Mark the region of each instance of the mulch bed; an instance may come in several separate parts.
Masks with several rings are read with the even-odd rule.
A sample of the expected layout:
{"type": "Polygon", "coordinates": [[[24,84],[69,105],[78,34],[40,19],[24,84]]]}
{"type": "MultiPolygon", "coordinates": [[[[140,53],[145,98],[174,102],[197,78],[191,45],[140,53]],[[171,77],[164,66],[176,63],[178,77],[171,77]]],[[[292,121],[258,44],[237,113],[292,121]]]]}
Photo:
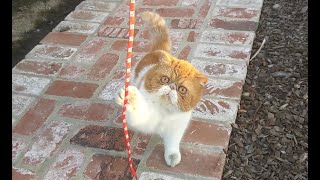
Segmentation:
{"type": "Polygon", "coordinates": [[[281,1],[271,0],[265,0],[253,48],[253,55],[258,49],[265,37],[267,41],[258,55],[250,63],[237,118],[233,128],[230,140],[224,172],[223,179],[268,179],[277,180],[296,179],[300,180],[308,178],[308,68],[308,4],[307,0],[299,0],[295,1],[285,0],[281,1]]]}

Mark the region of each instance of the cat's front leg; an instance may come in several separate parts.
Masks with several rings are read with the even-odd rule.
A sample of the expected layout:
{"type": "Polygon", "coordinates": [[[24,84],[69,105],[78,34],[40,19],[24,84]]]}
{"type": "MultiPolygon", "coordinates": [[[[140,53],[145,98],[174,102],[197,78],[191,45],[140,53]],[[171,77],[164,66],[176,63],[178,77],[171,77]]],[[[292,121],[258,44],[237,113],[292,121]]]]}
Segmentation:
{"type": "Polygon", "coordinates": [[[180,144],[181,139],[183,135],[183,133],[179,132],[175,132],[170,135],[163,137],[164,142],[164,146],[165,150],[164,157],[167,165],[174,167],[181,162],[181,155],[179,146],[180,144]]]}
{"type": "MultiPolygon", "coordinates": [[[[137,88],[133,86],[129,86],[128,89],[129,93],[128,94],[128,104],[126,105],[127,109],[129,112],[133,112],[137,107],[139,104],[139,98],[142,98],[138,96],[141,96],[140,93],[137,88]]],[[[123,107],[124,100],[125,96],[125,90],[123,87],[118,93],[115,99],[117,104],[123,107]]]]}
{"type": "MultiPolygon", "coordinates": [[[[128,97],[128,104],[126,105],[127,109],[127,121],[128,125],[136,130],[143,132],[146,132],[146,129],[151,129],[147,127],[150,118],[151,108],[147,105],[146,101],[138,89],[134,86],[129,86],[128,88],[129,92],[128,97]]],[[[123,106],[124,99],[125,93],[124,88],[119,91],[119,92],[116,97],[116,103],[121,106],[123,106]]]]}

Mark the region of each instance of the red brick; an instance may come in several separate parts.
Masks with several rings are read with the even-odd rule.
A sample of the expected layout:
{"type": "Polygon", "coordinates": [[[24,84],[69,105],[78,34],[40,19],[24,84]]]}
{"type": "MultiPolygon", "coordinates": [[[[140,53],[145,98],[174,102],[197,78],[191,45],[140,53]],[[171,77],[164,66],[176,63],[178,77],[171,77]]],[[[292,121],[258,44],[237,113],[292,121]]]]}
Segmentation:
{"type": "MultiPolygon", "coordinates": [[[[143,22],[142,17],[138,16],[137,16],[135,20],[135,27],[140,27],[138,28],[143,27],[144,23],[144,20],[143,22]]],[[[129,20],[127,23],[127,26],[129,26],[129,20]]]]}
{"type": "Polygon", "coordinates": [[[72,79],[81,78],[87,71],[87,69],[83,67],[78,63],[71,63],[66,66],[62,68],[58,76],[63,78],[72,79]]]}
{"type": "Polygon", "coordinates": [[[210,8],[212,4],[212,1],[214,0],[205,0],[199,11],[200,17],[205,18],[208,14],[210,8]]]}
{"type": "Polygon", "coordinates": [[[195,51],[195,57],[208,58],[224,59],[235,60],[245,61],[245,62],[249,60],[251,52],[251,48],[247,47],[231,46],[220,45],[212,44],[198,44],[195,51]]]}
{"type": "Polygon", "coordinates": [[[150,42],[148,41],[135,41],[133,44],[133,52],[148,52],[150,49],[150,42]]]}
{"type": "Polygon", "coordinates": [[[42,44],[43,45],[38,45],[33,48],[26,56],[28,58],[33,58],[33,57],[45,59],[58,59],[67,60],[75,53],[77,49],[75,48],[67,47],[63,47],[50,45],[46,45],[42,44]]]}
{"type": "MultiPolygon", "coordinates": [[[[114,100],[114,97],[117,92],[120,88],[124,86],[125,78],[125,62],[124,62],[120,64],[112,75],[111,77],[112,81],[111,81],[105,85],[104,89],[100,92],[99,97],[100,99],[107,100],[114,100]]],[[[145,54],[133,53],[135,54],[132,58],[132,66],[134,67],[136,64],[145,54]]]]}
{"type": "Polygon", "coordinates": [[[204,90],[204,95],[208,95],[223,98],[228,98],[232,99],[239,100],[241,96],[243,83],[240,81],[235,81],[216,79],[210,79],[204,90]]]}
{"type": "MultiPolygon", "coordinates": [[[[119,38],[128,38],[129,36],[129,29],[127,28],[122,28],[120,32],[117,36],[119,38]]],[[[135,29],[134,36],[135,37],[138,32],[138,29],[135,29]]]]}
{"type": "Polygon", "coordinates": [[[136,64],[143,58],[145,54],[144,53],[142,54],[135,53],[132,57],[132,62],[131,60],[132,68],[135,67],[136,64]]]}
{"type": "Polygon", "coordinates": [[[170,175],[166,174],[162,174],[153,172],[142,172],[139,177],[140,180],[184,180],[182,179],[177,177],[171,174],[170,175]],[[151,178],[153,179],[150,179],[151,178]]]}
{"type": "MultiPolygon", "coordinates": [[[[122,151],[127,151],[126,146],[124,133],[122,128],[115,128],[100,126],[93,125],[89,125],[81,129],[80,130],[75,136],[70,139],[70,143],[75,144],[81,145],[81,146],[97,148],[109,150],[122,151]]],[[[133,131],[129,131],[129,138],[131,139],[133,135],[133,131]]]]}
{"type": "MultiPolygon", "coordinates": [[[[117,36],[119,38],[123,38],[128,39],[129,37],[129,29],[123,28],[122,31],[124,30],[128,31],[127,32],[125,35],[124,32],[120,32],[117,36]]],[[[136,37],[136,36],[139,31],[139,29],[134,29],[134,36],[132,37],[136,37]]]]}
{"type": "Polygon", "coordinates": [[[250,32],[244,32],[240,31],[236,32],[231,31],[223,31],[214,30],[210,31],[204,31],[201,36],[200,41],[200,42],[209,43],[228,44],[234,45],[232,44],[241,45],[250,45],[253,43],[254,37],[254,33],[250,32]]]}
{"type": "Polygon", "coordinates": [[[56,122],[52,122],[47,128],[43,130],[43,131],[38,138],[24,156],[23,161],[24,164],[29,164],[34,165],[42,163],[48,158],[52,157],[53,154],[59,146],[62,141],[69,132],[72,125],[61,122],[60,123],[56,122]]]}
{"type": "Polygon", "coordinates": [[[178,1],[179,0],[156,0],[158,1],[150,0],[143,0],[143,5],[148,6],[173,6],[177,5],[178,1]]]}
{"type": "Polygon", "coordinates": [[[81,49],[79,53],[75,58],[75,62],[86,64],[91,64],[95,62],[94,59],[100,50],[107,44],[107,40],[100,38],[95,38],[90,41],[81,49]]]}
{"type": "Polygon", "coordinates": [[[149,40],[153,37],[152,36],[149,30],[143,30],[140,35],[139,38],[146,40],[149,40]]]}
{"type": "MultiPolygon", "coordinates": [[[[133,44],[133,52],[148,52],[150,49],[150,43],[146,41],[135,41],[133,44]]],[[[126,51],[127,49],[127,42],[128,44],[127,40],[117,40],[112,44],[111,49],[119,51],[126,51]]]]}
{"type": "Polygon", "coordinates": [[[210,151],[198,148],[190,148],[182,147],[180,148],[181,154],[181,161],[178,165],[173,168],[167,165],[166,164],[163,156],[164,152],[163,145],[157,145],[154,149],[151,154],[148,158],[145,165],[149,168],[155,169],[166,172],[177,174],[185,174],[195,176],[201,176],[221,179],[222,174],[225,161],[225,156],[224,152],[218,152],[210,151]]]}
{"type": "Polygon", "coordinates": [[[104,23],[104,25],[111,26],[120,26],[123,21],[124,21],[124,17],[120,17],[108,16],[104,23]]]}
{"type": "Polygon", "coordinates": [[[222,63],[209,62],[201,60],[193,59],[191,62],[195,67],[205,74],[209,76],[214,77],[221,78],[219,77],[226,78],[230,78],[230,77],[242,80],[243,81],[245,80],[247,67],[244,65],[238,65],[222,63]]]}
{"type": "Polygon", "coordinates": [[[179,48],[183,43],[183,40],[186,34],[184,32],[178,31],[172,31],[170,32],[170,36],[172,43],[172,52],[175,53],[176,53],[179,48]]]}
{"type": "MultiPolygon", "coordinates": [[[[96,154],[97,155],[93,155],[88,165],[85,170],[84,175],[87,177],[91,179],[122,179],[132,179],[133,176],[131,174],[130,168],[128,164],[128,159],[125,157],[116,157],[108,155],[96,154]]],[[[136,169],[140,161],[135,159],[133,159],[133,168],[136,169]]]]}
{"type": "MultiPolygon", "coordinates": [[[[177,51],[183,40],[185,36],[185,33],[177,30],[171,30],[169,34],[171,39],[173,48],[173,52],[177,51]]],[[[150,31],[148,30],[143,30],[140,35],[139,38],[145,40],[151,40],[152,37],[150,31]]]]}
{"type": "Polygon", "coordinates": [[[206,145],[215,146],[221,146],[222,148],[226,148],[228,147],[229,139],[231,132],[231,128],[229,125],[228,127],[220,124],[207,122],[195,121],[193,120],[188,127],[183,137],[182,142],[185,142],[189,143],[206,145]]]}
{"type": "Polygon", "coordinates": [[[100,12],[90,11],[76,10],[72,12],[64,19],[74,21],[80,20],[78,21],[84,21],[93,22],[102,23],[106,17],[107,17],[109,13],[100,12]]]}
{"type": "Polygon", "coordinates": [[[12,94],[12,114],[18,116],[25,111],[34,100],[35,99],[34,97],[26,96],[22,95],[12,94]]]}
{"type": "Polygon", "coordinates": [[[122,119],[122,108],[118,106],[116,108],[116,115],[112,122],[113,122],[113,124],[117,127],[121,127],[123,126],[122,119]]]}
{"type": "Polygon", "coordinates": [[[120,67],[118,66],[115,71],[112,75],[112,76],[111,80],[112,79],[114,83],[110,82],[110,83],[115,84],[117,84],[117,81],[120,80],[122,81],[122,79],[124,84],[126,71],[125,62],[124,62],[120,64],[120,67]]]}
{"type": "Polygon", "coordinates": [[[194,31],[191,31],[188,36],[187,39],[188,42],[195,42],[197,38],[199,35],[200,34],[194,31]]]}
{"type": "Polygon", "coordinates": [[[86,35],[76,34],[67,33],[59,32],[50,32],[46,37],[42,39],[40,43],[49,44],[57,44],[73,46],[79,46],[85,41],[87,37],[86,35]]]}
{"type": "Polygon", "coordinates": [[[104,53],[93,66],[87,76],[89,80],[102,80],[106,78],[106,77],[117,63],[119,58],[119,56],[115,54],[108,53],[104,53]]]}
{"type": "Polygon", "coordinates": [[[188,60],[187,59],[188,55],[189,55],[191,49],[190,45],[186,45],[181,51],[178,57],[180,59],[188,60]]]}
{"type": "MultiPolygon", "coordinates": [[[[102,28],[98,31],[97,36],[101,37],[118,38],[123,38],[128,39],[129,35],[129,29],[127,28],[108,27],[106,24],[105,26],[101,27],[102,28]]],[[[136,34],[140,31],[137,29],[136,28],[134,32],[134,36],[135,38],[136,34]]]]}
{"type": "Polygon", "coordinates": [[[99,85],[91,83],[76,82],[70,81],[55,80],[48,88],[45,94],[60,96],[67,96],[77,98],[90,98],[98,87],[99,85]]]}
{"type": "Polygon", "coordinates": [[[31,135],[35,133],[44,123],[52,112],[53,112],[55,105],[55,100],[41,98],[35,105],[30,108],[15,127],[13,130],[14,133],[25,135],[31,135]]]}
{"type": "Polygon", "coordinates": [[[36,95],[40,95],[40,94],[44,89],[50,82],[50,79],[46,78],[30,76],[17,74],[12,74],[12,91],[15,92],[19,92],[36,95]]]}
{"type": "Polygon", "coordinates": [[[31,74],[42,75],[54,75],[59,71],[62,66],[62,63],[57,62],[43,61],[29,60],[25,59],[21,61],[14,67],[14,71],[31,74]]]}
{"type": "MultiPolygon", "coordinates": [[[[141,15],[143,12],[148,11],[152,12],[155,10],[151,8],[139,8],[137,9],[136,10],[136,16],[135,23],[135,27],[140,27],[144,25],[144,21],[142,20],[141,15]]],[[[129,21],[127,21],[127,26],[129,26],[129,21]]]]}
{"type": "Polygon", "coordinates": [[[100,92],[99,97],[100,99],[107,100],[114,100],[115,95],[122,86],[123,88],[125,81],[125,68],[124,63],[122,66],[118,67],[118,68],[115,72],[111,77],[112,81],[105,85],[104,89],[100,92]]]}
{"type": "Polygon", "coordinates": [[[132,151],[132,154],[137,155],[143,155],[145,151],[151,137],[150,135],[138,134],[136,139],[135,140],[132,144],[131,146],[132,148],[131,147],[132,151]]]}
{"type": "Polygon", "coordinates": [[[82,10],[97,11],[101,11],[108,12],[113,11],[117,4],[114,2],[110,2],[88,1],[83,1],[75,8],[78,9],[82,10]]]}
{"type": "Polygon", "coordinates": [[[15,161],[16,159],[21,153],[27,145],[27,141],[26,143],[24,140],[17,138],[13,137],[12,140],[12,161],[15,161]]]}
{"type": "Polygon", "coordinates": [[[32,180],[36,179],[36,174],[33,172],[29,170],[20,168],[12,167],[12,179],[15,180],[32,180]]]}
{"type": "Polygon", "coordinates": [[[76,175],[80,168],[85,158],[85,156],[83,152],[76,149],[64,149],[58,156],[53,164],[49,167],[49,171],[47,173],[44,177],[45,180],[57,179],[61,179],[62,177],[65,179],[69,179],[72,177],[76,176],[76,175]]]}
{"type": "Polygon", "coordinates": [[[212,15],[215,16],[220,16],[232,18],[245,18],[252,19],[250,18],[258,19],[259,17],[259,10],[250,8],[238,8],[220,7],[216,7],[214,10],[212,15]]]}
{"type": "Polygon", "coordinates": [[[87,22],[75,21],[62,21],[52,30],[55,32],[60,32],[64,31],[65,32],[74,33],[89,34],[89,35],[94,33],[96,31],[100,24],[98,23],[87,22]]]}
{"type": "Polygon", "coordinates": [[[199,3],[200,0],[183,0],[181,5],[184,6],[189,6],[196,7],[199,3]]]}
{"type": "Polygon", "coordinates": [[[154,9],[150,7],[151,8],[143,7],[141,8],[137,8],[136,11],[137,16],[141,15],[143,11],[144,12],[149,11],[153,11],[154,9]]]}
{"type": "Polygon", "coordinates": [[[122,28],[113,28],[113,31],[107,35],[109,36],[107,37],[115,38],[113,37],[117,37],[117,35],[121,32],[122,28]]]}
{"type": "Polygon", "coordinates": [[[106,25],[105,25],[101,27],[97,33],[97,36],[102,37],[106,37],[111,33],[114,31],[115,27],[109,27],[106,25]]]}
{"type": "Polygon", "coordinates": [[[197,19],[173,19],[171,23],[171,27],[174,29],[199,29],[201,26],[203,22],[203,20],[197,19]]]}
{"type": "Polygon", "coordinates": [[[222,121],[230,123],[235,122],[236,117],[239,104],[239,103],[226,100],[215,100],[204,98],[202,98],[198,104],[193,112],[193,117],[198,118],[210,120],[222,121]]]}
{"type": "MultiPolygon", "coordinates": [[[[115,95],[120,88],[124,86],[125,80],[125,64],[124,62],[119,65],[116,70],[112,75],[111,77],[112,81],[111,81],[105,85],[104,89],[100,92],[99,97],[100,99],[113,101],[115,95]]],[[[133,58],[137,58],[140,59],[142,58],[144,54],[142,55],[140,55],[136,53],[133,57],[132,62],[132,66],[136,66],[135,65],[137,62],[137,60],[133,58]]],[[[119,119],[115,118],[115,122],[119,119]]],[[[118,124],[117,122],[116,124],[118,124]]]]}
{"type": "Polygon", "coordinates": [[[217,5],[222,6],[232,6],[239,7],[237,6],[248,7],[261,8],[263,1],[264,0],[240,0],[242,1],[236,0],[218,0],[217,3],[217,5]]]}
{"type": "Polygon", "coordinates": [[[125,51],[127,47],[127,41],[125,40],[117,40],[115,41],[114,41],[111,47],[111,49],[121,51],[125,51]]]}
{"type": "Polygon", "coordinates": [[[124,1],[123,0],[122,4],[119,5],[117,9],[115,9],[113,16],[118,17],[128,18],[129,12],[130,6],[129,8],[129,3],[128,3],[124,1]]]}
{"type": "Polygon", "coordinates": [[[113,105],[109,104],[96,103],[92,103],[85,101],[78,101],[78,102],[63,104],[61,108],[58,113],[59,113],[59,115],[64,117],[78,119],[82,120],[97,121],[106,121],[110,120],[113,116],[113,115],[115,108],[113,105]]]}
{"type": "Polygon", "coordinates": [[[155,11],[163,17],[176,17],[174,18],[181,17],[190,17],[194,14],[194,10],[193,9],[185,8],[160,8],[155,11]]]}
{"type": "Polygon", "coordinates": [[[209,21],[208,26],[214,28],[220,28],[230,30],[250,31],[255,31],[257,28],[258,23],[253,21],[239,20],[230,20],[215,18],[214,18],[209,21]]]}

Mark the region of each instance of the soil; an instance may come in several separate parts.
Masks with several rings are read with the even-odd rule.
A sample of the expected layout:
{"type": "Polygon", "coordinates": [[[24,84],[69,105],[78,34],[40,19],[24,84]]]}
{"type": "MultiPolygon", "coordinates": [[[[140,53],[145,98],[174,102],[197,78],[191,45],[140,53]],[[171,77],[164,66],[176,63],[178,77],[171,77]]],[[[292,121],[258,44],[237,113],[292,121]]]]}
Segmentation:
{"type": "Polygon", "coordinates": [[[12,68],[25,57],[25,55],[45,37],[55,27],[72,11],[74,10],[76,6],[84,0],[72,0],[68,1],[56,0],[13,0],[12,3],[12,68]]]}
{"type": "Polygon", "coordinates": [[[266,43],[258,55],[250,62],[244,87],[239,111],[231,135],[224,172],[223,179],[227,180],[238,179],[268,179],[277,180],[296,179],[301,180],[308,179],[308,61],[308,4],[307,0],[298,0],[294,1],[286,0],[281,1],[277,0],[265,0],[264,3],[256,36],[253,47],[253,54],[258,50],[264,38],[266,38],[266,43]]]}

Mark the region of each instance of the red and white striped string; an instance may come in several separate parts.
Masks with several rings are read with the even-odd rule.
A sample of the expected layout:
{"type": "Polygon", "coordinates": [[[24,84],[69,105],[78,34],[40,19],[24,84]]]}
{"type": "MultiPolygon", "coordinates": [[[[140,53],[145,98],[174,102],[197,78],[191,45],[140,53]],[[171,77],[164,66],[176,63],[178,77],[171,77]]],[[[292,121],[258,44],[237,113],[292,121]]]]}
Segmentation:
{"type": "Polygon", "coordinates": [[[129,33],[128,46],[126,60],[126,69],[125,88],[125,92],[124,105],[122,111],[122,121],[125,138],[127,147],[128,155],[128,161],[132,175],[135,176],[136,180],[138,180],[138,178],[132,164],[131,151],[130,145],[129,138],[128,130],[126,120],[126,106],[128,103],[128,89],[130,82],[130,78],[131,60],[132,56],[133,40],[134,33],[135,13],[135,0],[130,0],[130,4],[129,21],[129,33]]]}

